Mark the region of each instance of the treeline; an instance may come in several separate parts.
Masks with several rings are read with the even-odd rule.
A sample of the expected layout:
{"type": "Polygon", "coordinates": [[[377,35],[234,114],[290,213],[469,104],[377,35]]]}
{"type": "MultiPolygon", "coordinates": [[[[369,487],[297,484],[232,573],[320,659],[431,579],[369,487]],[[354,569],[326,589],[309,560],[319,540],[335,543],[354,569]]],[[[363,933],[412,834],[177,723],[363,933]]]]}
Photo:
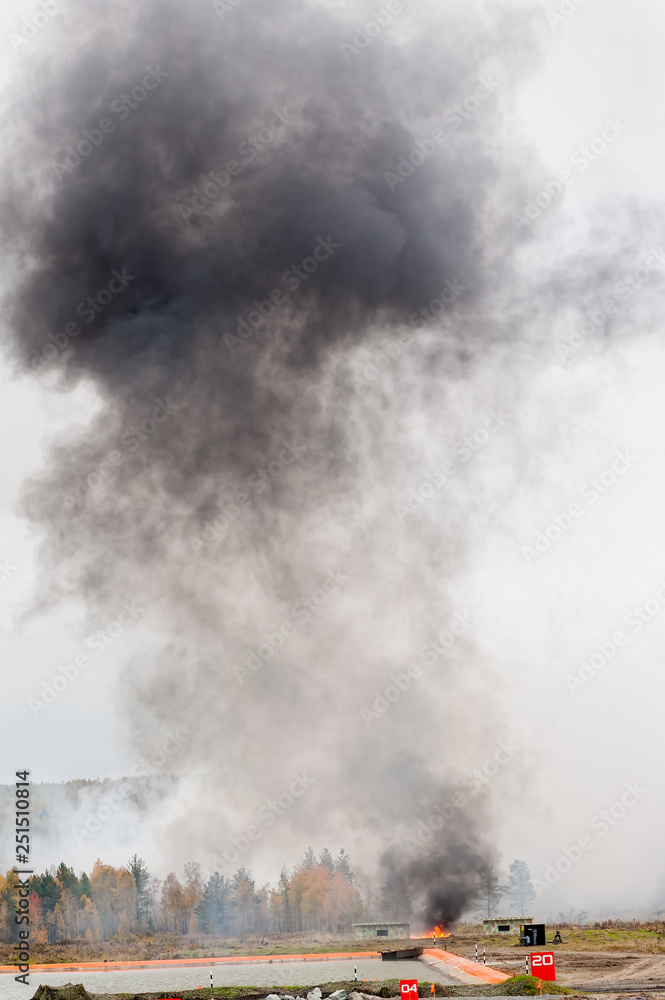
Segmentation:
{"type": "MultiPolygon", "coordinates": [[[[363,906],[349,859],[343,849],[335,860],[328,849],[323,850],[318,860],[310,847],[301,863],[291,870],[283,869],[276,887],[267,884],[257,888],[251,874],[243,866],[229,879],[216,872],[205,881],[198,862],[186,863],[181,879],[172,871],[163,880],[150,873],[143,859],[135,856],[123,867],[115,868],[98,860],[89,876],[84,871],[78,875],[64,863],[30,879],[31,939],[37,943],[80,940],[98,942],[114,937],[124,938],[139,932],[207,933],[222,936],[237,936],[247,932],[350,931],[352,922],[363,918],[363,906]]],[[[17,939],[16,910],[18,874],[14,868],[0,878],[0,940],[11,943],[17,939]]]]}

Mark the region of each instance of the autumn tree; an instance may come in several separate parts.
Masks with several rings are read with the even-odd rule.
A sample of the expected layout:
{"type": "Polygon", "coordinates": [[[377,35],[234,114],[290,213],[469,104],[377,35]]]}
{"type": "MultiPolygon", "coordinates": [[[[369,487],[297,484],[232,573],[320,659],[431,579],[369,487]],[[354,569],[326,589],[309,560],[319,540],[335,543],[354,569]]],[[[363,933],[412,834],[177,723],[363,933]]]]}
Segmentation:
{"type": "Polygon", "coordinates": [[[183,888],[174,872],[170,872],[164,881],[161,896],[162,907],[167,927],[175,932],[185,932],[187,927],[185,901],[183,888]]]}
{"type": "Polygon", "coordinates": [[[64,888],[56,905],[54,911],[56,920],[56,924],[60,937],[69,940],[77,939],[79,933],[78,918],[79,901],[74,892],[68,888],[64,888]]]}
{"type": "Polygon", "coordinates": [[[348,881],[341,871],[336,870],[331,877],[328,892],[324,901],[324,913],[327,929],[336,933],[351,931],[353,922],[361,919],[362,913],[362,901],[356,887],[348,881]]]}
{"type": "MultiPolygon", "coordinates": [[[[265,885],[257,889],[252,873],[242,866],[230,881],[216,872],[204,883],[199,864],[193,861],[185,864],[183,884],[172,871],[163,882],[150,875],[144,861],[135,854],[125,867],[116,868],[98,859],[89,875],[77,873],[63,862],[30,879],[32,931],[36,942],[83,939],[96,943],[116,935],[123,938],[146,923],[152,930],[185,933],[198,929],[214,934],[274,929],[281,933],[303,930],[348,932],[354,920],[362,919],[363,902],[347,854],[342,850],[336,860],[325,847],[317,860],[310,847],[300,865],[291,871],[284,865],[275,889],[265,885]]],[[[18,875],[14,868],[0,878],[0,941],[16,941],[16,927],[13,921],[18,875]]]]}
{"type": "Polygon", "coordinates": [[[43,944],[47,943],[47,935],[41,899],[33,888],[29,896],[30,909],[30,923],[31,937],[34,943],[43,944]]]}
{"type": "Polygon", "coordinates": [[[124,931],[129,931],[132,925],[136,926],[135,918],[137,893],[133,875],[125,868],[115,868],[109,865],[104,865],[98,858],[90,877],[92,900],[100,919],[103,937],[107,937],[116,932],[122,927],[124,931]]]}
{"type": "Polygon", "coordinates": [[[241,916],[241,920],[245,930],[254,929],[254,906],[255,884],[252,875],[242,866],[233,877],[232,884],[233,900],[237,913],[241,916]]]}
{"type": "Polygon", "coordinates": [[[197,862],[193,861],[185,864],[184,869],[184,904],[187,912],[188,930],[192,933],[196,932],[197,926],[197,920],[196,911],[200,904],[203,896],[204,889],[200,866],[197,862]]]}

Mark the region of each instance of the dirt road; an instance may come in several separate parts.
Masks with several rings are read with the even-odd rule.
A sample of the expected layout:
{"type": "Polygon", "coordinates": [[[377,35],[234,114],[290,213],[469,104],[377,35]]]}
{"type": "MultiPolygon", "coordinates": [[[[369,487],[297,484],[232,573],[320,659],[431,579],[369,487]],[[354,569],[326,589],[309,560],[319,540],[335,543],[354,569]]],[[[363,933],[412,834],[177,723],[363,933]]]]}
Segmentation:
{"type": "MultiPolygon", "coordinates": [[[[563,948],[554,948],[557,980],[560,984],[569,987],[579,987],[586,992],[621,993],[623,989],[632,993],[642,990],[647,991],[651,997],[656,992],[665,997],[665,955],[642,955],[618,952],[567,951],[563,948]]],[[[525,963],[523,954],[516,957],[514,949],[503,951],[492,947],[491,955],[488,948],[488,960],[496,967],[514,975],[524,971],[525,963]]],[[[550,950],[550,946],[545,946],[544,950],[550,950]]]]}

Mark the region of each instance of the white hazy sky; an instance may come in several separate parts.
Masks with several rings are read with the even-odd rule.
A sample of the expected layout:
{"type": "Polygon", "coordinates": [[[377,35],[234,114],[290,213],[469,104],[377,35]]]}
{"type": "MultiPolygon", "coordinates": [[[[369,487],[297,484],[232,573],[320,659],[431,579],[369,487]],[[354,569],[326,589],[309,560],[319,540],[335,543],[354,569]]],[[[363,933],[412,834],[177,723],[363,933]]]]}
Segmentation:
{"type": "MultiPolygon", "coordinates": [[[[551,368],[540,366],[519,405],[534,427],[526,436],[533,456],[542,440],[542,491],[516,495],[472,563],[463,589],[478,614],[477,642],[495,668],[495,681],[513,709],[507,726],[532,763],[534,781],[519,808],[512,804],[501,833],[505,860],[525,856],[539,879],[565,848],[590,832],[595,846],[554,888],[539,895],[535,910],[543,917],[566,906],[601,911],[609,905],[647,911],[665,905],[663,738],[665,607],[595,678],[573,695],[564,678],[620,627],[631,608],[652,597],[665,573],[665,450],[665,354],[661,337],[636,330],[634,341],[604,355],[584,350],[565,368],[553,353],[551,368]],[[556,481],[583,484],[609,466],[619,448],[634,452],[637,463],[536,566],[527,566],[519,550],[548,521],[557,501],[556,481]],[[604,837],[589,828],[593,817],[619,800],[627,784],[639,782],[646,792],[604,837]],[[610,899],[602,887],[609,875],[615,885],[610,899]],[[597,451],[598,429],[607,447],[597,451]],[[565,405],[571,409],[566,433],[565,405]]],[[[0,424],[2,440],[2,476],[0,480],[0,562],[11,570],[0,586],[0,655],[2,716],[0,782],[10,782],[17,768],[30,767],[35,782],[124,775],[134,766],[108,705],[118,665],[143,639],[140,625],[125,633],[66,694],[54,724],[48,712],[35,720],[25,700],[81,650],[84,637],[72,631],[61,613],[18,629],[17,618],[39,570],[35,530],[21,518],[19,503],[23,478],[37,471],[50,442],[87,420],[96,403],[92,386],[81,386],[67,396],[50,390],[47,384],[12,380],[7,362],[0,365],[0,424]]],[[[574,217],[600,195],[633,194],[665,201],[665,7],[656,0],[586,0],[564,22],[551,29],[550,48],[518,100],[524,139],[534,145],[553,176],[567,163],[574,150],[598,135],[609,117],[624,120],[629,129],[566,193],[566,207],[574,217]]],[[[33,60],[38,72],[39,43],[14,53],[6,39],[32,5],[6,0],[0,9],[0,38],[4,47],[2,75],[9,80],[18,61],[33,60]]],[[[531,5],[543,11],[556,8],[555,2],[531,5]]]]}

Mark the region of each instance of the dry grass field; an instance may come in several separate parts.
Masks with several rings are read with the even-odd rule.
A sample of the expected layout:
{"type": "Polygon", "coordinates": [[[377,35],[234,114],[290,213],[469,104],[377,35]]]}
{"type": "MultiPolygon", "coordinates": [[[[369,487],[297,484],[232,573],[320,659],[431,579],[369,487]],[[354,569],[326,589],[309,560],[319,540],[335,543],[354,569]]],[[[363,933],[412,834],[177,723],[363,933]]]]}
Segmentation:
{"type": "MultiPolygon", "coordinates": [[[[555,927],[548,925],[546,949],[555,951],[558,982],[565,986],[604,989],[623,984],[628,989],[644,988],[653,991],[662,986],[665,993],[665,923],[624,923],[613,921],[596,926],[558,925],[564,942],[560,945],[550,945],[555,927]]],[[[135,961],[222,956],[306,954],[373,951],[394,946],[400,942],[355,941],[332,935],[308,934],[282,936],[249,934],[241,938],[230,939],[204,936],[146,935],[100,942],[74,941],[32,946],[32,962],[36,964],[111,961],[135,961]]],[[[481,925],[461,925],[452,936],[436,944],[467,958],[474,958],[477,943],[481,959],[485,947],[487,963],[513,976],[524,973],[527,949],[520,946],[516,936],[501,938],[483,936],[481,925]]],[[[11,945],[0,945],[0,964],[9,964],[12,957],[11,945]]],[[[421,943],[431,947],[431,938],[407,943],[421,943]]]]}

